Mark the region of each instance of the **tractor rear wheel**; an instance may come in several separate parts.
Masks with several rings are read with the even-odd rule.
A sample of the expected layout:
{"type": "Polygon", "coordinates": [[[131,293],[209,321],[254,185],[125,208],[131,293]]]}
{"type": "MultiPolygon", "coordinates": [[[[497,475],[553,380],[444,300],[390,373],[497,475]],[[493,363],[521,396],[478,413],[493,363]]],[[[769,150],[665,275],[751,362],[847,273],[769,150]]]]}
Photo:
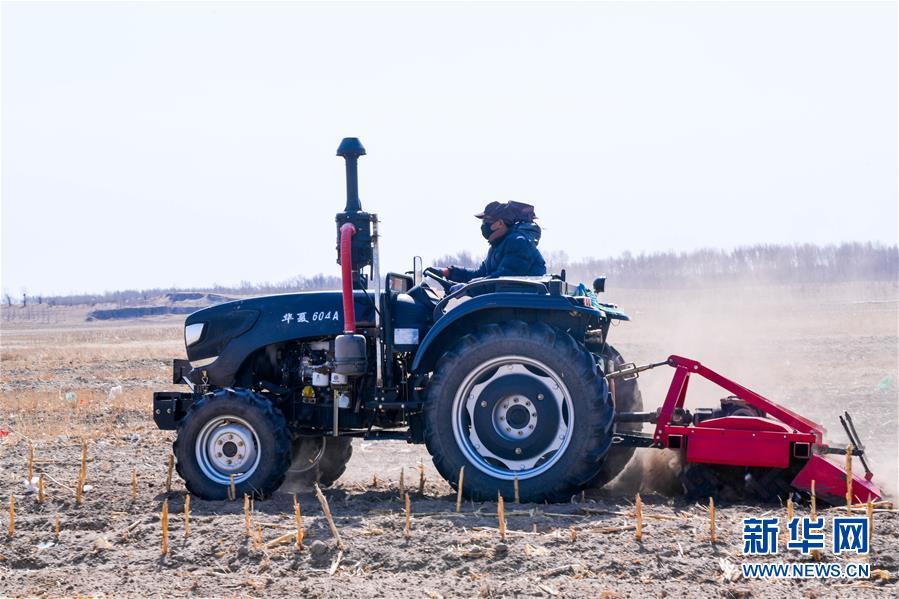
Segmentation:
{"type": "Polygon", "coordinates": [[[429,386],[424,409],[424,437],[438,472],[456,488],[461,467],[465,467],[462,495],[477,500],[497,499],[497,492],[512,498],[516,478],[522,502],[567,501],[591,481],[610,447],[613,412],[607,386],[590,353],[565,332],[540,323],[534,324],[517,321],[484,326],[460,339],[453,348],[441,357],[429,386]]]}
{"type": "MultiPolygon", "coordinates": [[[[621,473],[632,458],[636,447],[613,445],[595,477],[591,482],[589,486],[596,488],[604,486],[621,473]]],[[[616,414],[620,412],[638,412],[643,410],[643,402],[636,378],[628,380],[620,378],[612,381],[609,385],[614,385],[614,405],[616,414]]],[[[607,371],[609,361],[612,361],[616,370],[621,368],[626,362],[618,351],[610,345],[604,343],[597,347],[587,346],[590,350],[605,362],[603,370],[607,371]]],[[[642,430],[642,423],[636,422],[615,423],[614,428],[615,432],[636,432],[642,430]]]]}
{"type": "Polygon", "coordinates": [[[348,462],[352,455],[352,437],[340,437],[326,436],[314,438],[301,438],[294,441],[292,451],[292,461],[287,475],[291,482],[295,482],[306,485],[317,483],[323,487],[331,486],[345,472],[348,462]]]}
{"type": "Polygon", "coordinates": [[[178,473],[184,481],[190,493],[207,500],[227,499],[232,476],[238,496],[245,494],[259,498],[265,498],[275,491],[282,483],[290,463],[291,442],[287,424],[281,412],[262,396],[248,390],[226,388],[194,403],[179,427],[174,447],[178,473]]]}

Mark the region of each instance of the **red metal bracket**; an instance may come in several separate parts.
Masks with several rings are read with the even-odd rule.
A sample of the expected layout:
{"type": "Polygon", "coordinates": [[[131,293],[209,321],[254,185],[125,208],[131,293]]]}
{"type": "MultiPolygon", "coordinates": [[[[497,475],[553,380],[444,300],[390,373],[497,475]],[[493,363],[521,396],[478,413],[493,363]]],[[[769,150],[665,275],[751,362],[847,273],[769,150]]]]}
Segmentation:
{"type": "Polygon", "coordinates": [[[659,415],[654,435],[654,441],[667,448],[668,429],[672,428],[671,418],[675,410],[684,406],[690,375],[698,375],[721,387],[742,400],[791,427],[793,433],[803,433],[813,436],[815,443],[822,444],[825,431],[824,427],[782,406],[773,402],[694,360],[679,356],[673,355],[668,358],[668,364],[676,369],[664,403],[659,415]]]}

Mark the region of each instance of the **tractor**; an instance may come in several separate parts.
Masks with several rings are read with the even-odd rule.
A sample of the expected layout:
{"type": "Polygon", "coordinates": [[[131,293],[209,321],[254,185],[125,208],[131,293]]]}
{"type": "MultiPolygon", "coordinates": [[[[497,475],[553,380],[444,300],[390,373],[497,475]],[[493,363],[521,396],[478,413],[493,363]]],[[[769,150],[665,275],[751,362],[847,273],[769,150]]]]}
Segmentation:
{"type": "MultiPolygon", "coordinates": [[[[367,153],[358,138],[344,138],[336,153],[345,160],[346,206],[335,217],[342,290],[291,293],[237,300],[202,309],[186,317],[184,332],[187,359],[174,359],[172,383],[188,385],[188,392],[154,392],[153,417],[160,430],[177,430],[174,448],[177,470],[191,494],[213,501],[244,494],[263,499],[276,491],[286,478],[325,486],[333,484],[347,468],[354,438],[425,443],[439,473],[457,490],[464,469],[463,496],[479,501],[512,496],[516,486],[521,502],[563,502],[587,488],[603,486],[622,471],[637,447],[679,449],[686,455],[685,490],[710,495],[724,489],[776,491],[807,488],[813,477],[836,498],[842,472],[821,455],[842,451],[823,444],[823,428],[745,389],[692,360],[676,357],[640,367],[626,362],[608,340],[612,322],[630,320],[616,305],[598,301],[606,280],[598,276],[590,287],[567,283],[565,271],[547,276],[483,278],[459,286],[415,257],[412,271],[380,275],[378,217],[362,210],[358,189],[358,159],[367,153]],[[733,393],[719,409],[690,412],[682,407],[690,375],[709,377],[733,393]],[[661,409],[645,413],[637,379],[640,373],[663,364],[676,368],[673,384],[661,409]],[[643,423],[656,423],[655,434],[642,433],[643,423]]],[[[865,481],[853,474],[861,500],[880,496],[867,475],[865,481]]],[[[864,457],[859,442],[852,453],[864,457]]]]}
{"type": "MultiPolygon", "coordinates": [[[[633,454],[634,447],[612,447],[615,407],[604,372],[625,365],[622,357],[606,340],[613,320],[629,320],[616,306],[597,302],[605,280],[598,277],[591,290],[567,284],[564,273],[540,277],[509,277],[475,280],[458,289],[435,268],[424,268],[417,257],[410,272],[379,274],[377,215],[363,211],[358,192],[358,159],[366,153],[358,138],[345,138],[336,153],[346,160],[346,207],[336,215],[337,259],[342,275],[342,290],[291,293],[237,300],[199,310],[186,318],[184,332],[187,359],[174,360],[173,383],[189,385],[190,392],[154,392],[153,413],[158,428],[178,431],[174,447],[177,470],[191,493],[206,499],[225,499],[233,482],[236,492],[263,498],[278,490],[289,470],[292,478],[328,486],[339,478],[352,454],[352,438],[403,440],[426,445],[440,474],[455,487],[465,465],[463,493],[473,499],[495,498],[498,491],[510,495],[516,480],[523,501],[563,501],[589,486],[603,484],[619,473],[633,454]]],[[[619,411],[639,411],[643,404],[635,381],[619,383],[615,400],[619,411]]]]}

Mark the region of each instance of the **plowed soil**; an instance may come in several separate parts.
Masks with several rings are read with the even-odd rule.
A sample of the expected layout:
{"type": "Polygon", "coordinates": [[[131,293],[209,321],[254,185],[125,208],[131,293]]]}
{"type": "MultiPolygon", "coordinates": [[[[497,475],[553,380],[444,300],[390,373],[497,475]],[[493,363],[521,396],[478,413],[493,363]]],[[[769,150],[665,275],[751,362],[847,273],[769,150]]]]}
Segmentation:
{"type": "MultiPolygon", "coordinates": [[[[868,561],[874,575],[864,580],[747,580],[738,575],[741,562],[813,561],[789,550],[767,558],[743,557],[741,520],[746,516],[786,515],[782,505],[728,504],[716,506],[716,542],[711,542],[709,506],[687,501],[676,493],[677,459],[644,449],[619,481],[557,505],[507,504],[505,540],[499,534],[496,502],[464,503],[456,513],[455,495],[433,468],[424,447],[397,442],[356,442],[347,473],[326,493],[344,549],[339,548],[310,489],[283,488],[273,499],[253,504],[248,523],[242,502],[190,501],[190,536],[185,535],[185,488],[176,475],[166,492],[167,462],[174,433],[155,431],[149,409],[151,391],[170,388],[170,358],[183,356],[180,318],[167,317],[111,324],[84,322],[82,313],[60,307],[49,324],[12,318],[3,308],[0,395],[0,596],[123,596],[546,597],[785,597],[896,596],[899,576],[899,519],[893,510],[877,508],[871,554],[863,558],[823,552],[822,563],[868,561]],[[26,485],[29,444],[34,448],[33,475],[44,474],[46,496],[42,504],[26,485]],[[84,439],[87,443],[87,486],[80,506],[74,496],[84,439]],[[411,528],[407,536],[398,483],[401,468],[411,496],[411,528]],[[296,549],[292,492],[302,508],[303,549],[296,549]],[[635,539],[634,498],[640,490],[644,504],[642,541],[635,539]],[[162,555],[161,508],[168,500],[168,555],[162,555]],[[11,496],[15,504],[15,526],[9,536],[7,506],[11,496]],[[426,479],[419,493],[419,461],[426,479]],[[137,478],[136,498],[132,498],[132,473],[137,478]]],[[[613,329],[611,340],[629,361],[657,361],[672,353],[690,356],[825,425],[833,443],[847,443],[836,416],[848,409],[869,451],[876,481],[894,498],[897,478],[897,288],[892,285],[846,285],[826,288],[749,287],[657,292],[622,290],[607,293],[635,319],[613,329]]],[[[664,368],[640,377],[647,409],[660,405],[670,374],[664,368]]],[[[688,406],[712,405],[727,392],[697,384],[688,406]]],[[[818,504],[818,511],[828,517],[846,512],[818,504]]],[[[810,506],[799,503],[796,514],[807,514],[810,506]]]]}

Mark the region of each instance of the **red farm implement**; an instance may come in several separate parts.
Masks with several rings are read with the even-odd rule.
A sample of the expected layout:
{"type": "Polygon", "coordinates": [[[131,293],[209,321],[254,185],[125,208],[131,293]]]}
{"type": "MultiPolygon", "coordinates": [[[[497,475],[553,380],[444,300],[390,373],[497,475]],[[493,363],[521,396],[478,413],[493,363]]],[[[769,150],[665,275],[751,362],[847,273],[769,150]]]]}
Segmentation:
{"type": "MultiPolygon", "coordinates": [[[[618,422],[649,422],[655,424],[654,433],[616,433],[615,442],[622,445],[677,450],[681,451],[685,465],[681,478],[687,494],[695,497],[717,495],[733,498],[748,496],[763,499],[785,498],[792,490],[811,494],[813,481],[817,497],[834,505],[845,503],[848,487],[844,467],[827,459],[827,455],[846,455],[847,448],[830,447],[824,440],[824,427],[738,384],[694,360],[672,355],[666,361],[641,366],[627,365],[607,376],[611,381],[636,377],[641,372],[664,365],[671,366],[675,371],[664,402],[658,410],[650,412],[623,412],[618,414],[618,422]],[[692,412],[684,408],[688,386],[691,376],[700,376],[731,393],[716,409],[697,409],[692,412]]],[[[845,413],[840,419],[852,446],[852,456],[859,458],[866,474],[862,477],[852,473],[852,491],[853,503],[879,499],[882,493],[871,481],[873,476],[864,455],[864,450],[849,414],[845,413]]]]}

